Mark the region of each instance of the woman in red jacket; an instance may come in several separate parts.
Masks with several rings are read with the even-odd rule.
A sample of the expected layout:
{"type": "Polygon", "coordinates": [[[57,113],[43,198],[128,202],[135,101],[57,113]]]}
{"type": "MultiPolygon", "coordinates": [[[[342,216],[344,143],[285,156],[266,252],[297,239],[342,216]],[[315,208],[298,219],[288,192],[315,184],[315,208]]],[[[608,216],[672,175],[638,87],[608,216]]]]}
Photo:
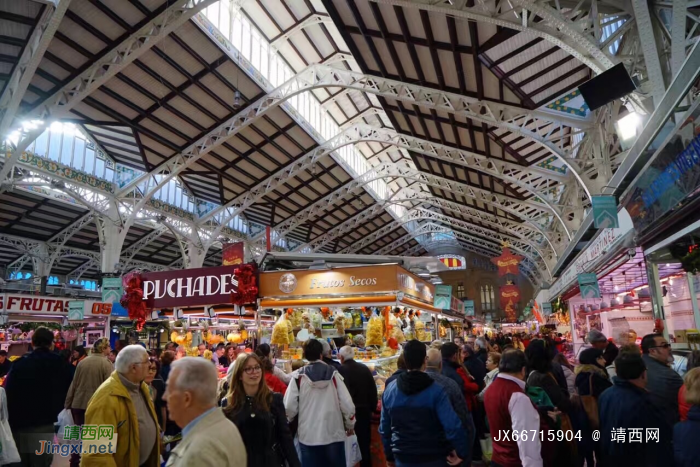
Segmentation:
{"type": "MultiPolygon", "coordinates": [[[[465,397],[469,410],[472,411],[477,407],[477,396],[480,391],[479,387],[462,363],[457,368],[457,372],[464,382],[465,397]]],[[[461,362],[463,361],[462,353],[460,348],[459,353],[458,361],[461,362]]]]}
{"type": "Polygon", "coordinates": [[[265,374],[265,380],[267,385],[272,392],[279,393],[283,395],[286,393],[287,385],[283,382],[277,377],[273,373],[273,365],[271,361],[267,358],[262,358],[265,374]]]}

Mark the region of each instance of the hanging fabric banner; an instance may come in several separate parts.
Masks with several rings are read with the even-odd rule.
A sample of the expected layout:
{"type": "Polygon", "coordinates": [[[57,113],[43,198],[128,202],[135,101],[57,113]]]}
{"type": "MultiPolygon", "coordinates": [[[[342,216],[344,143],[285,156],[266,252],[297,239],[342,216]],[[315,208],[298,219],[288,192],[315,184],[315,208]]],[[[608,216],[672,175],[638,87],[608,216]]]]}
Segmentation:
{"type": "Polygon", "coordinates": [[[520,299],[520,292],[518,286],[513,284],[508,284],[500,287],[500,301],[501,307],[505,309],[509,304],[515,307],[518,303],[520,299]]]}
{"type": "Polygon", "coordinates": [[[224,243],[222,250],[222,266],[231,266],[236,265],[243,264],[244,260],[244,242],[238,242],[234,243],[224,243]]]}
{"type": "Polygon", "coordinates": [[[523,259],[523,257],[512,253],[507,242],[504,242],[503,247],[502,254],[499,256],[491,259],[491,262],[498,266],[498,272],[499,276],[504,276],[508,274],[512,274],[516,275],[519,274],[518,266],[523,259]]]}

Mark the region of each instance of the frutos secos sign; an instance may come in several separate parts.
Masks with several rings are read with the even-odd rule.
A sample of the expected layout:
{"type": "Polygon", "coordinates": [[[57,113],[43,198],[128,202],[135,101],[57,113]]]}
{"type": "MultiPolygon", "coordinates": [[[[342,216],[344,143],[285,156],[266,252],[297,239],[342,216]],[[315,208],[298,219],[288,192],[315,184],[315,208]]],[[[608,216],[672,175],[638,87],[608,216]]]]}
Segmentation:
{"type": "MultiPolygon", "coordinates": [[[[344,276],[336,276],[331,273],[309,278],[308,286],[308,290],[342,289],[347,288],[351,288],[361,286],[377,286],[377,277],[361,277],[353,275],[348,277],[344,276]]],[[[294,273],[285,273],[280,277],[279,284],[279,290],[284,293],[289,294],[293,293],[297,289],[298,281],[294,273]]]]}

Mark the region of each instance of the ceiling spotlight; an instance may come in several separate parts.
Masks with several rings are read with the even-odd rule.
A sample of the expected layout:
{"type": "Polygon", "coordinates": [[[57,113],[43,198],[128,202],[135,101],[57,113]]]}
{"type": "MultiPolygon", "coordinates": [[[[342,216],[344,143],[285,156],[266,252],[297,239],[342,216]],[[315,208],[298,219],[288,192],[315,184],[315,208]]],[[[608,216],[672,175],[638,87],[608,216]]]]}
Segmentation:
{"type": "Polygon", "coordinates": [[[240,92],[237,89],[234,94],[233,108],[236,110],[240,108],[242,104],[242,100],[240,92]]]}

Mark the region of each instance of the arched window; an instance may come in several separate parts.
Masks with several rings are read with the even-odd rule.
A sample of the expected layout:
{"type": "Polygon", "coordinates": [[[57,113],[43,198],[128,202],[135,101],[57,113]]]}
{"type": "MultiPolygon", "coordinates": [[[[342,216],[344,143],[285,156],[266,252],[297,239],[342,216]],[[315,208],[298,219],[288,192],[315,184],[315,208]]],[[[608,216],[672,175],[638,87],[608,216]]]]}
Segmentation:
{"type": "Polygon", "coordinates": [[[481,301],[481,305],[482,311],[490,311],[495,309],[495,293],[493,285],[488,284],[480,286],[481,301]]]}

